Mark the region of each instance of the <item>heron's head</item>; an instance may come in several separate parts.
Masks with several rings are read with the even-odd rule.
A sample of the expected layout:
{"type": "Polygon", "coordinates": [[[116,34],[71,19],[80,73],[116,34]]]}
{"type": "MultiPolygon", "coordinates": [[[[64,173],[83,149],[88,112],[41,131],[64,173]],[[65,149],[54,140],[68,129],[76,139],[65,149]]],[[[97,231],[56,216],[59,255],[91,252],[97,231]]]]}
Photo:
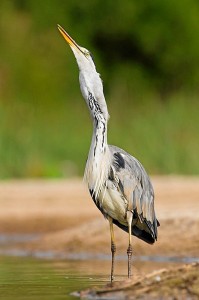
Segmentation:
{"type": "Polygon", "coordinates": [[[59,24],[58,28],[60,32],[71,48],[76,58],[80,73],[79,77],[80,83],[80,87],[82,94],[85,99],[90,110],[92,115],[94,115],[94,111],[92,111],[90,102],[91,94],[93,98],[93,99],[97,100],[98,103],[103,113],[105,118],[108,119],[108,113],[106,103],[104,98],[102,81],[101,80],[99,73],[97,73],[93,59],[91,54],[88,50],[84,48],[79,46],[69,35],[59,24]]]}
{"type": "Polygon", "coordinates": [[[70,36],[59,24],[58,27],[58,28],[60,32],[71,48],[77,61],[80,71],[90,71],[95,70],[95,65],[91,54],[88,50],[84,48],[79,46],[70,36]]]}

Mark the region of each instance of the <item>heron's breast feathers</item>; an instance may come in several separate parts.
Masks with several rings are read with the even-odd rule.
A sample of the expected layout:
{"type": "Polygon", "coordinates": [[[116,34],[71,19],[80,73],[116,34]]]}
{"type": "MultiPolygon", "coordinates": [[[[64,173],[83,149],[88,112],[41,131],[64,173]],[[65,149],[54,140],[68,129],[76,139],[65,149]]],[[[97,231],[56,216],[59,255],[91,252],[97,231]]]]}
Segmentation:
{"type": "Polygon", "coordinates": [[[110,158],[110,154],[107,147],[102,151],[98,151],[100,150],[98,148],[96,152],[94,147],[93,151],[90,151],[89,154],[86,165],[84,176],[84,178],[88,185],[89,189],[90,190],[91,190],[94,195],[95,199],[97,199],[102,191],[105,186],[106,188],[107,179],[108,179],[111,162],[110,158]]]}

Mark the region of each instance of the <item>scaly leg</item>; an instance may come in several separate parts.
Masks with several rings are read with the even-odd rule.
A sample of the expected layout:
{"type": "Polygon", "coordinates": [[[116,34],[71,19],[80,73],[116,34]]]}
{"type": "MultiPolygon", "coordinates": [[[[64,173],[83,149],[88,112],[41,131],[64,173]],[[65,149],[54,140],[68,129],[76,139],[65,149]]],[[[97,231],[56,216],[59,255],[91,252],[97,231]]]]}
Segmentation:
{"type": "Polygon", "coordinates": [[[111,249],[112,257],[111,272],[111,283],[113,282],[114,278],[114,266],[115,258],[116,246],[114,240],[114,234],[113,225],[112,218],[108,217],[110,218],[108,218],[110,226],[111,242],[111,249]]]}
{"type": "Polygon", "coordinates": [[[128,261],[128,277],[130,280],[131,276],[131,266],[132,250],[131,239],[131,235],[132,231],[131,233],[132,219],[133,215],[131,211],[127,211],[127,219],[128,223],[129,235],[129,244],[127,249],[128,261]]]}

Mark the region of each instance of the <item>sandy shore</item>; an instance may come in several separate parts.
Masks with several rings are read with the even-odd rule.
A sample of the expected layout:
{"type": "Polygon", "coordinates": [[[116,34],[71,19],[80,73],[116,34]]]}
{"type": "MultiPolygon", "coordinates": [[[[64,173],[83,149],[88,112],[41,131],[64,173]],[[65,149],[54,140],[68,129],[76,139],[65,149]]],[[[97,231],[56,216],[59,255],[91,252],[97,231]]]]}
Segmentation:
{"type": "MultiPolygon", "coordinates": [[[[17,245],[23,247],[33,250],[51,250],[69,252],[110,253],[110,245],[109,226],[107,222],[95,206],[88,193],[87,188],[79,178],[72,180],[54,180],[50,181],[40,180],[14,181],[2,181],[0,184],[0,233],[41,233],[40,238],[33,242],[29,242],[17,245]]],[[[199,178],[195,177],[187,177],[161,176],[152,178],[156,196],[155,201],[156,213],[161,225],[159,228],[158,242],[152,246],[148,245],[134,237],[133,240],[134,255],[160,255],[183,256],[198,256],[199,240],[199,178]]],[[[115,227],[115,232],[118,254],[125,254],[128,241],[128,235],[115,227]]]]}

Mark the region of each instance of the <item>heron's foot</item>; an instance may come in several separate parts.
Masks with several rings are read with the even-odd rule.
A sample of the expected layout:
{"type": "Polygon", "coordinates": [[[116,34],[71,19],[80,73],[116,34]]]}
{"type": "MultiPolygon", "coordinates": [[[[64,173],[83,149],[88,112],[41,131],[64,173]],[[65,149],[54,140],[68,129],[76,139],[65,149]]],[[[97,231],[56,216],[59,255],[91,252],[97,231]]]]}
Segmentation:
{"type": "Polygon", "coordinates": [[[131,260],[133,251],[132,246],[130,243],[127,250],[128,260],[128,278],[131,278],[131,260]]]}

